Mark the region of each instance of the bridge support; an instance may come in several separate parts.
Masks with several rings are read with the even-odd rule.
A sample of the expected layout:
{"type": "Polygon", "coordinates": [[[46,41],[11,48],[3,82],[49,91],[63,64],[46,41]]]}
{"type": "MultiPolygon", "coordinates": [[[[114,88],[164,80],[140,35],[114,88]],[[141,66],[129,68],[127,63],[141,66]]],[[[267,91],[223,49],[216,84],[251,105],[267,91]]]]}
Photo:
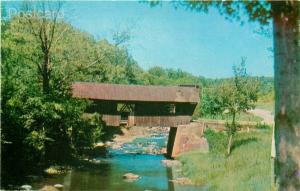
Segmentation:
{"type": "Polygon", "coordinates": [[[176,137],[177,129],[179,127],[170,127],[168,139],[167,148],[167,156],[169,157],[173,157],[173,151],[176,151],[176,147],[174,150],[174,145],[176,137]]]}
{"type": "Polygon", "coordinates": [[[168,141],[167,148],[167,156],[172,158],[176,157],[182,153],[191,151],[196,150],[204,153],[209,151],[208,143],[206,139],[203,136],[204,131],[204,127],[203,123],[198,123],[194,122],[186,125],[180,125],[176,127],[172,127],[170,128],[168,141]]]}

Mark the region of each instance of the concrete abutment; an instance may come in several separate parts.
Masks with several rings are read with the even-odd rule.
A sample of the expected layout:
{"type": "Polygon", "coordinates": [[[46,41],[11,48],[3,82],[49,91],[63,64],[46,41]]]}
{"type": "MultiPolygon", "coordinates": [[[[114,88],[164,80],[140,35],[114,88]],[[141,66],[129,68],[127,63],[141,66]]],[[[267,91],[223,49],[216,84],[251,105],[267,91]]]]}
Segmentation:
{"type": "Polygon", "coordinates": [[[178,156],[182,153],[188,152],[191,151],[198,151],[203,152],[205,153],[209,151],[208,143],[205,137],[203,137],[204,129],[203,123],[192,122],[192,123],[184,125],[180,125],[176,127],[172,127],[170,128],[168,141],[167,148],[167,156],[173,158],[177,157],[178,156]]]}

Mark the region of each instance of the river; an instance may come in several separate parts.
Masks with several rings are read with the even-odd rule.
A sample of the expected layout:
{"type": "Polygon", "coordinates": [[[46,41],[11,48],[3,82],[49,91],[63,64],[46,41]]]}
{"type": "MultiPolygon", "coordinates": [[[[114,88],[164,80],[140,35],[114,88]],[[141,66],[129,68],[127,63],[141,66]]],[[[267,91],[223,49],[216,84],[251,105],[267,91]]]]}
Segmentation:
{"type": "Polygon", "coordinates": [[[172,191],[189,191],[204,190],[200,187],[189,185],[182,185],[168,181],[181,176],[180,168],[176,167],[166,167],[161,161],[167,158],[161,154],[146,154],[145,149],[151,147],[152,150],[160,149],[166,146],[166,135],[156,135],[151,137],[137,138],[131,142],[123,144],[119,149],[109,149],[107,154],[103,156],[99,156],[94,159],[97,163],[96,165],[84,166],[79,166],[64,174],[41,177],[29,183],[35,191],[47,185],[51,185],[60,184],[64,187],[60,190],[69,191],[75,191],[79,190],[88,191],[143,191],[147,190],[156,191],[163,191],[167,190],[172,191]],[[134,173],[141,177],[135,181],[128,181],[122,178],[125,173],[134,173]]]}

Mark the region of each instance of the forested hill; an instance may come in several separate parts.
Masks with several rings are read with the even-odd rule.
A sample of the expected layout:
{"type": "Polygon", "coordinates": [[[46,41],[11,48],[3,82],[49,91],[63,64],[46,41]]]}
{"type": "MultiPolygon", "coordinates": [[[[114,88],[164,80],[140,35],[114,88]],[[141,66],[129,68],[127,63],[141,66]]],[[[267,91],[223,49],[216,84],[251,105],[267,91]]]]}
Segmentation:
{"type": "MultiPolygon", "coordinates": [[[[79,81],[102,82],[126,84],[161,85],[198,84],[203,88],[222,83],[225,79],[210,79],[199,76],[195,76],[180,69],[174,69],[164,68],[159,66],[150,68],[149,70],[143,70],[129,53],[126,46],[121,43],[124,37],[121,32],[119,35],[114,35],[114,42],[110,43],[105,39],[96,41],[92,36],[77,29],[66,23],[60,22],[56,30],[59,38],[51,51],[51,73],[50,86],[55,87],[62,84],[68,84],[72,81],[79,81]]],[[[34,36],[30,30],[30,26],[24,27],[26,21],[22,18],[15,18],[9,22],[3,22],[2,27],[2,59],[3,64],[2,68],[3,80],[9,79],[15,81],[19,81],[23,83],[31,79],[37,80],[33,84],[39,84],[38,77],[36,62],[40,62],[42,53],[39,42],[34,36]]],[[[273,78],[269,77],[258,77],[261,85],[261,92],[266,93],[272,91],[273,87],[273,78]]]]}
{"type": "MultiPolygon", "coordinates": [[[[153,67],[146,71],[142,71],[143,73],[143,79],[137,83],[143,84],[156,85],[168,85],[191,84],[195,84],[199,85],[204,89],[219,85],[231,79],[232,78],[225,78],[217,79],[207,78],[200,76],[195,76],[191,74],[180,69],[167,69],[157,66],[158,67],[153,67]]],[[[272,77],[262,77],[252,76],[254,77],[249,77],[255,79],[259,82],[259,91],[261,95],[265,95],[268,94],[273,93],[274,87],[273,82],[274,84],[274,78],[272,77]]]]}

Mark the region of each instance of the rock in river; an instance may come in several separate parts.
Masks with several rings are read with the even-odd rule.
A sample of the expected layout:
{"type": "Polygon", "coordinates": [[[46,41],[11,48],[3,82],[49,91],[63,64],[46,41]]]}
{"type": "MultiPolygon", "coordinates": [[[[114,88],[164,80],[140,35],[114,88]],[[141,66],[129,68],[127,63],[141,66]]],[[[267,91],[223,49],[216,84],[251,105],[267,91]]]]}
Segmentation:
{"type": "Polygon", "coordinates": [[[168,167],[179,166],[182,164],[178,161],[176,160],[162,160],[161,162],[166,166],[168,167]]]}
{"type": "Polygon", "coordinates": [[[141,177],[140,176],[132,173],[127,173],[123,175],[123,178],[127,180],[137,180],[141,177]]]}
{"type": "Polygon", "coordinates": [[[28,185],[23,185],[19,188],[21,188],[21,190],[31,190],[32,186],[28,185]]]}
{"type": "Polygon", "coordinates": [[[100,160],[96,159],[93,159],[89,160],[90,163],[95,164],[100,164],[102,162],[100,160]]]}
{"type": "Polygon", "coordinates": [[[47,186],[45,186],[41,189],[39,190],[42,191],[60,191],[58,189],[53,186],[45,185],[47,186]]]}
{"type": "Polygon", "coordinates": [[[57,188],[63,188],[63,185],[61,184],[55,184],[54,187],[57,188]]]}
{"type": "Polygon", "coordinates": [[[102,147],[106,145],[102,142],[99,142],[95,144],[94,147],[102,147]]]}
{"type": "Polygon", "coordinates": [[[171,182],[173,182],[177,184],[186,185],[192,185],[192,181],[190,179],[183,177],[181,178],[177,178],[173,180],[168,180],[171,182]]]}

